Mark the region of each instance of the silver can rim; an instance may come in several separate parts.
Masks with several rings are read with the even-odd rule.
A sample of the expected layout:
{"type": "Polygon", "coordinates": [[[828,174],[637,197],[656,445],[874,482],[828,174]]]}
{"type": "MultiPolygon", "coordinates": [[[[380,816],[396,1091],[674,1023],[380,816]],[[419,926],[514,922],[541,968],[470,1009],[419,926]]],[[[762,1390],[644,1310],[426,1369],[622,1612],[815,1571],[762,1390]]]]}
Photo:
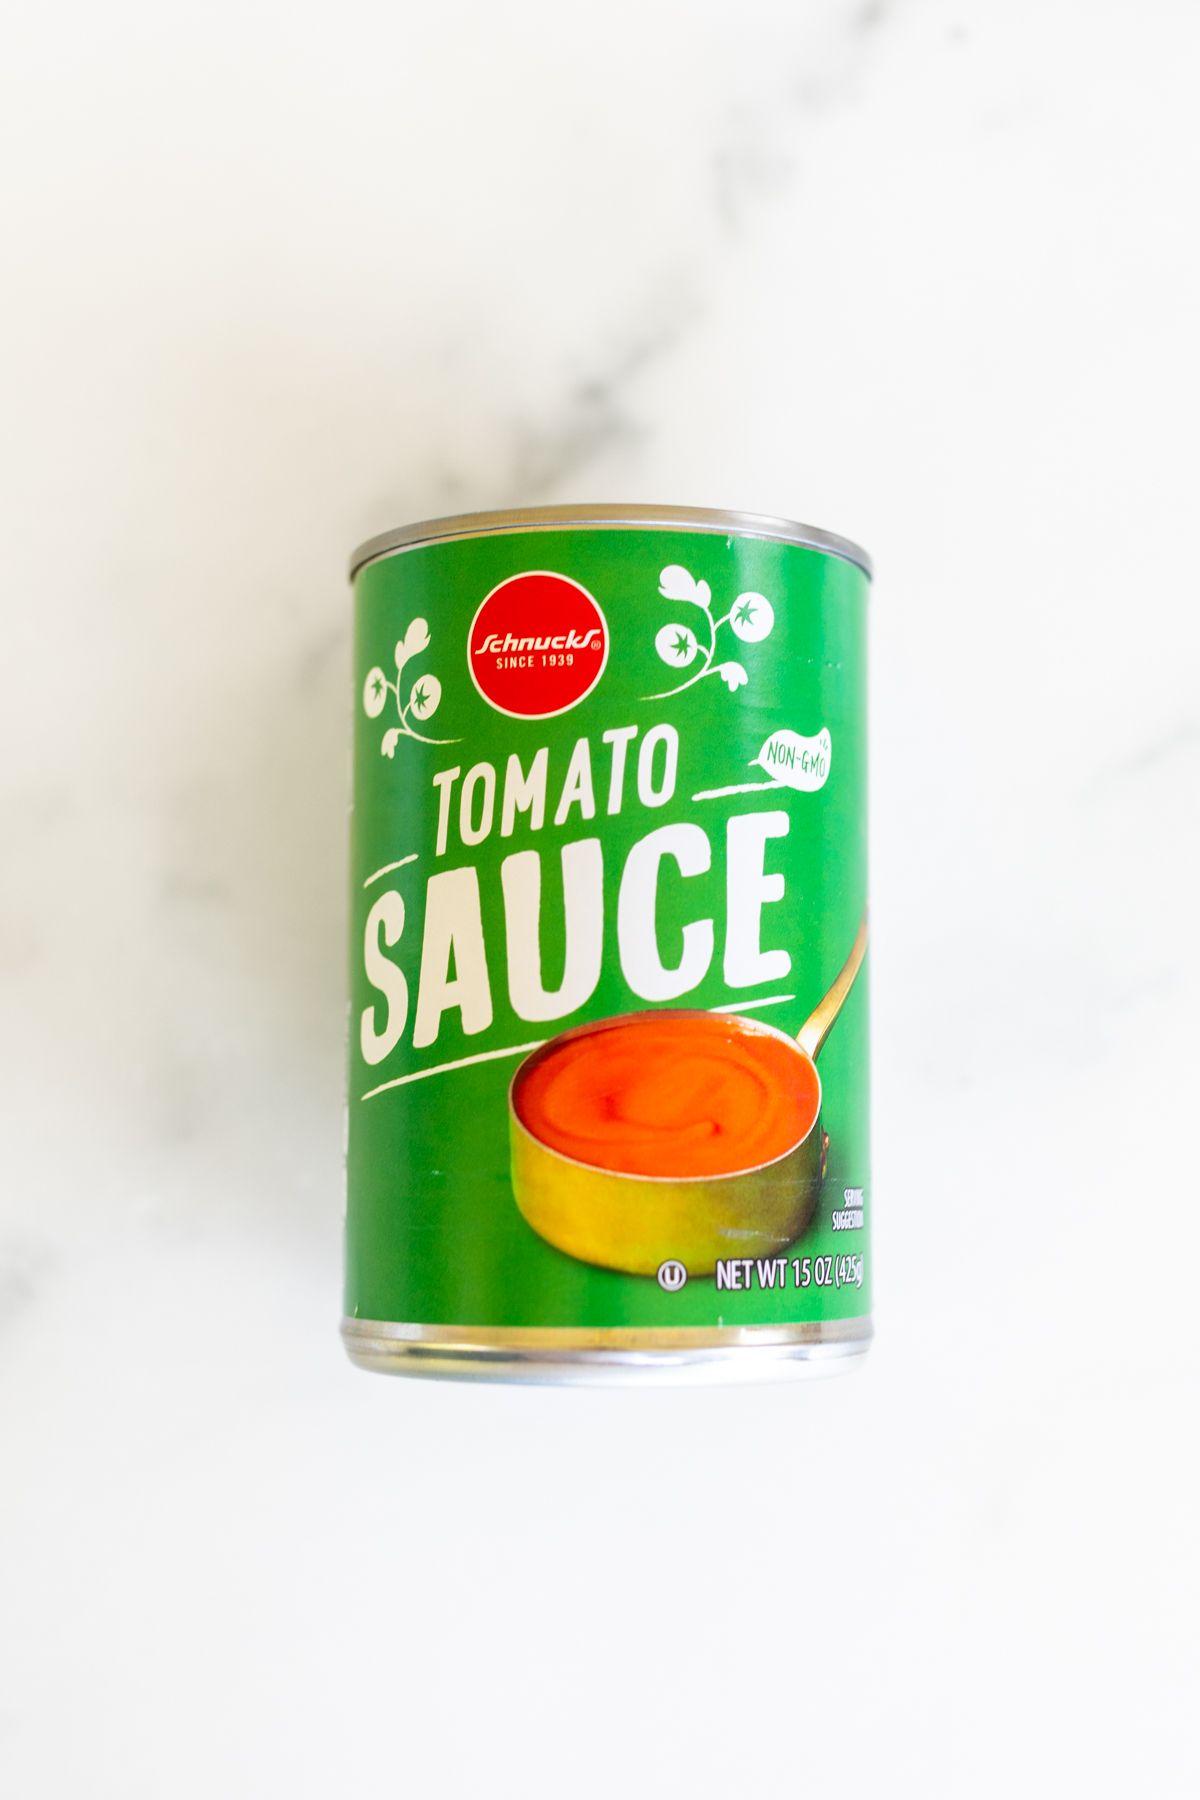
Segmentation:
{"type": "Polygon", "coordinates": [[[519,1383],[581,1385],[740,1383],[839,1372],[855,1365],[869,1348],[873,1332],[869,1314],[850,1319],[769,1326],[669,1328],[577,1328],[436,1326],[347,1318],[342,1321],[342,1338],[351,1361],[361,1368],[387,1374],[519,1383]]]}
{"type": "Polygon", "coordinates": [[[457,539],[551,529],[659,529],[758,538],[803,548],[838,557],[858,568],[870,581],[874,570],[868,553],[853,541],[836,533],[779,517],[748,512],[668,505],[606,505],[559,505],[457,514],[420,521],[375,535],[359,545],[350,559],[349,578],[352,582],[365,565],[407,550],[457,539]]]}

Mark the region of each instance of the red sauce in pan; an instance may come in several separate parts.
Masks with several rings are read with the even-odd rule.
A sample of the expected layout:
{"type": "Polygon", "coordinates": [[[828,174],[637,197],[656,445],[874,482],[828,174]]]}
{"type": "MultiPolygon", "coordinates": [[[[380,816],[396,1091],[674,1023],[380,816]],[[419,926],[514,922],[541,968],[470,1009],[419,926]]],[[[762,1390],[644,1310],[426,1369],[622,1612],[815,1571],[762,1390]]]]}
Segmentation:
{"type": "Polygon", "coordinates": [[[655,1012],[572,1037],[540,1054],[518,1081],[513,1100],[517,1116],[530,1133],[553,1150],[591,1166],[637,1175],[690,1178],[733,1173],[773,1161],[802,1140],[813,1126],[819,1107],[819,1084],[814,1066],[796,1046],[726,1015],[655,1012]]]}

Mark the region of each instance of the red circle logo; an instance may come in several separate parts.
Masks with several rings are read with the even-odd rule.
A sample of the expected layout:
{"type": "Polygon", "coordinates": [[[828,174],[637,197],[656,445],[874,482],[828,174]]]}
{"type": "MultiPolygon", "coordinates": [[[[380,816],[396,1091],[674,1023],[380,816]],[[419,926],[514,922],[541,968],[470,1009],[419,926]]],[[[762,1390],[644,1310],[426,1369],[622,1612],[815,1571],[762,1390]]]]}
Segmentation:
{"type": "Polygon", "coordinates": [[[479,606],[468,635],[467,656],[471,677],[480,694],[496,710],[517,718],[542,718],[565,712],[583,700],[595,687],[607,661],[609,642],[607,623],[596,601],[578,582],[556,572],[534,571],[511,576],[494,588],[479,606]]]}

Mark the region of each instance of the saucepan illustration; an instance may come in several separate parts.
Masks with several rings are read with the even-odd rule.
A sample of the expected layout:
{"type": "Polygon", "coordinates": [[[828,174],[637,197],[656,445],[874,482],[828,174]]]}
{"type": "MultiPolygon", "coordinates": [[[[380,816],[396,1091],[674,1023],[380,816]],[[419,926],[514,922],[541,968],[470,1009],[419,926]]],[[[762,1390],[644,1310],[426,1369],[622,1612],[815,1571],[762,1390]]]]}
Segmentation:
{"type": "MultiPolygon", "coordinates": [[[[522,1061],[509,1088],[511,1171],[516,1203],[529,1225],[549,1243],[581,1261],[628,1273],[653,1275],[666,1260],[679,1260],[691,1276],[711,1273],[719,1259],[776,1254],[797,1240],[811,1219],[824,1174],[828,1139],[821,1126],[821,1086],[815,1063],[860,970],[866,952],[867,924],[865,916],[844,966],[795,1039],[765,1023],[737,1015],[669,1008],[619,1015],[562,1032],[522,1061]],[[575,1138],[557,1128],[539,1099],[555,1081],[559,1115],[607,1052],[620,1045],[612,1066],[645,1071],[683,1123],[666,1145],[646,1154],[647,1173],[638,1168],[638,1142],[654,1142],[652,1117],[618,1158],[606,1149],[602,1134],[579,1156],[575,1138]],[[677,1093],[672,1088],[674,1065],[663,1046],[675,1042],[686,1047],[690,1036],[705,1040],[704,1054],[720,1088],[723,1054],[745,1067],[752,1097],[759,1081],[766,1098],[756,1112],[773,1117],[783,1141],[763,1142],[760,1117],[749,1119],[747,1142],[755,1143],[758,1161],[707,1173],[703,1161],[720,1133],[705,1120],[689,1133],[686,1114],[689,1073],[680,1061],[677,1093]]],[[[599,1120],[620,1101],[603,1090],[603,1073],[592,1076],[591,1115],[599,1120]]],[[[702,1105],[704,1082],[699,1076],[693,1084],[702,1105]]]]}

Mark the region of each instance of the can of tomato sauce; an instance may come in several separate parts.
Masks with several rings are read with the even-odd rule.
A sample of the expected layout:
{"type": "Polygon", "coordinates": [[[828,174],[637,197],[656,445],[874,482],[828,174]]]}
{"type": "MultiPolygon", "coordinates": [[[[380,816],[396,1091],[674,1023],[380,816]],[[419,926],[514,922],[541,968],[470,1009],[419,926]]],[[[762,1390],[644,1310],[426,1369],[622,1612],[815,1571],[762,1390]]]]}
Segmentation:
{"type": "Polygon", "coordinates": [[[381,1371],[546,1380],[747,1377],[844,1366],[868,1347],[870,1324],[867,929],[866,555],[843,537],[770,517],[674,507],[592,506],[476,514],[416,524],[369,540],[352,558],[356,634],[344,1341],[354,1362],[381,1371]]]}

